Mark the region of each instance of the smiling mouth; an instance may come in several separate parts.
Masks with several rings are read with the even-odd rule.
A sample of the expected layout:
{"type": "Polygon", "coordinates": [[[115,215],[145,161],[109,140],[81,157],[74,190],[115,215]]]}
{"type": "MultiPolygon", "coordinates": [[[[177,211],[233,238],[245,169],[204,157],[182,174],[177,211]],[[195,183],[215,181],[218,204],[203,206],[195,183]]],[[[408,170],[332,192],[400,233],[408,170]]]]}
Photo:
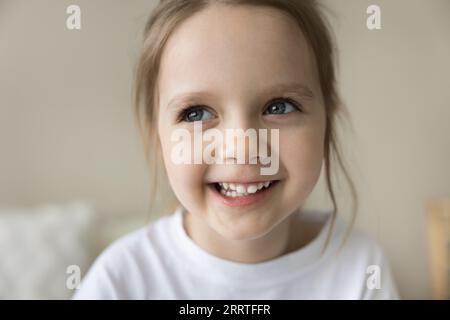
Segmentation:
{"type": "Polygon", "coordinates": [[[213,183],[215,189],[222,195],[226,197],[233,198],[244,197],[261,193],[275,185],[278,180],[267,180],[269,181],[264,181],[252,183],[246,183],[220,182],[213,183]]]}

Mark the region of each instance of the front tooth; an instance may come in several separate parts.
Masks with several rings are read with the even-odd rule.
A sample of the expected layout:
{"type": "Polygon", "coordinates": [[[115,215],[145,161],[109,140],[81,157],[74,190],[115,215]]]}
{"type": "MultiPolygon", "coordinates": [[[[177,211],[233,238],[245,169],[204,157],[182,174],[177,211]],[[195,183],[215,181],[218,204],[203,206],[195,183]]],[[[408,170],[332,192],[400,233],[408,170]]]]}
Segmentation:
{"type": "Polygon", "coordinates": [[[236,189],[237,193],[241,193],[241,194],[246,192],[246,188],[242,185],[236,185],[236,189]]]}
{"type": "Polygon", "coordinates": [[[236,191],[232,191],[231,194],[232,197],[236,197],[237,195],[236,191]]]}
{"type": "Polygon", "coordinates": [[[256,192],[258,189],[259,188],[255,185],[249,185],[247,188],[247,193],[252,193],[252,194],[256,192]]]}
{"type": "Polygon", "coordinates": [[[236,187],[234,183],[230,183],[229,186],[230,189],[235,191],[236,189],[236,187]]]}
{"type": "Polygon", "coordinates": [[[264,183],[258,183],[257,188],[258,190],[262,189],[262,188],[264,185],[264,183]]]}
{"type": "Polygon", "coordinates": [[[264,187],[266,187],[267,189],[268,185],[269,187],[270,181],[268,181],[264,183],[264,187]]]}

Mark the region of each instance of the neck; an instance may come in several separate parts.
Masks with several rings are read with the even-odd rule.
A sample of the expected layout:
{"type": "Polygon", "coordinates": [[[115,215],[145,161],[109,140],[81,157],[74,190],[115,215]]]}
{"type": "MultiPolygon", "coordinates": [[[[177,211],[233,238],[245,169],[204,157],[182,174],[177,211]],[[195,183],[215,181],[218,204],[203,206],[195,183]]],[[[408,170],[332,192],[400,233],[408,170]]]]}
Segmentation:
{"type": "Polygon", "coordinates": [[[205,223],[190,213],[185,213],[183,221],[183,225],[188,236],[198,245],[207,252],[224,259],[242,263],[257,263],[270,260],[295,250],[304,245],[304,239],[299,239],[299,234],[304,234],[298,230],[299,225],[295,220],[295,213],[285,219],[265,235],[256,239],[246,240],[229,240],[224,238],[205,223]]]}

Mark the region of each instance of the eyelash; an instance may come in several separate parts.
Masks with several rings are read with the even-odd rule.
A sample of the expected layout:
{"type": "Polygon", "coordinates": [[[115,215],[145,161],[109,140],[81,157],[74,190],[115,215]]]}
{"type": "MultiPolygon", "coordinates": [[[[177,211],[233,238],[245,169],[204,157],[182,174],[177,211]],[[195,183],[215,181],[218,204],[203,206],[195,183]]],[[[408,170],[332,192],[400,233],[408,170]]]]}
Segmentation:
{"type": "MultiPolygon", "coordinates": [[[[189,112],[197,109],[211,109],[210,108],[203,105],[189,105],[182,108],[177,117],[177,122],[183,122],[185,118],[188,113],[189,112]]],[[[290,98],[284,97],[278,97],[269,101],[266,106],[264,110],[264,111],[271,105],[278,102],[287,102],[293,105],[298,111],[303,113],[303,110],[300,104],[294,100],[290,98]]],[[[208,111],[212,113],[211,110],[208,111]]]]}

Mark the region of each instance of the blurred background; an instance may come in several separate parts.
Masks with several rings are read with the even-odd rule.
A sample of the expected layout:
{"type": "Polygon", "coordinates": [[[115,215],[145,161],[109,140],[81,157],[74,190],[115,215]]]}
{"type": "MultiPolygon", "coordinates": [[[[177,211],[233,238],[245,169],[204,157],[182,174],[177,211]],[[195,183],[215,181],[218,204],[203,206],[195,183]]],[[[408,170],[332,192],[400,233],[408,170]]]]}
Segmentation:
{"type": "MultiPolygon", "coordinates": [[[[0,299],[20,298],[61,299],[72,297],[73,291],[67,288],[67,265],[79,265],[83,276],[100,251],[114,239],[168,212],[162,206],[150,211],[149,176],[131,105],[132,78],[144,24],[156,1],[148,0],[121,1],[117,0],[42,0],[38,1],[0,0],[0,299]],[[81,30],[68,30],[66,8],[73,3],[81,7],[81,30]]],[[[358,190],[360,205],[356,226],[377,238],[387,254],[402,298],[415,299],[449,298],[450,162],[450,2],[446,0],[328,0],[323,2],[329,9],[328,15],[339,47],[339,81],[342,97],[351,117],[352,128],[345,120],[338,129],[343,153],[358,190]],[[373,3],[381,7],[381,30],[370,30],[366,27],[367,7],[373,3]]],[[[330,208],[322,178],[305,206],[313,208],[330,208]]],[[[349,197],[344,189],[337,194],[342,212],[350,212],[349,197]]]]}

